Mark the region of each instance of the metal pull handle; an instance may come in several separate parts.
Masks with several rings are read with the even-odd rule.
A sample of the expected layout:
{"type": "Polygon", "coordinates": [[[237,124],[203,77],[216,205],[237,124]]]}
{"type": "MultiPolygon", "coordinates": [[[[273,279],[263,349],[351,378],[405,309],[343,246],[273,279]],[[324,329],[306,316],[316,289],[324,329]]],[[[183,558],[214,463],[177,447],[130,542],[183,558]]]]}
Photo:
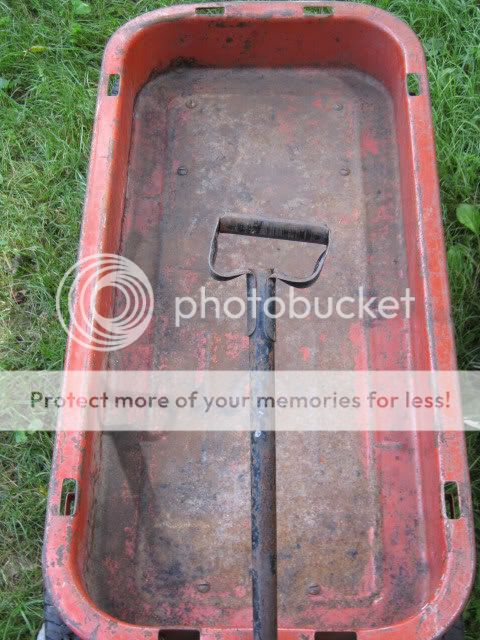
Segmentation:
{"type": "Polygon", "coordinates": [[[248,328],[250,347],[249,362],[251,374],[250,386],[251,408],[251,510],[252,536],[252,587],[254,640],[277,640],[277,569],[276,536],[276,473],[275,418],[273,409],[260,409],[254,403],[256,398],[274,396],[274,381],[272,375],[260,376],[258,372],[273,372],[275,368],[274,355],[275,333],[275,313],[269,313],[266,307],[274,298],[277,279],[295,287],[307,287],[317,280],[324,263],[330,241],[329,228],[324,224],[315,225],[279,220],[269,220],[228,215],[219,218],[212,240],[209,255],[209,266],[212,276],[218,280],[228,280],[247,274],[247,299],[257,301],[249,306],[248,328]],[[316,263],[311,275],[304,278],[290,276],[272,268],[260,269],[253,266],[229,272],[219,272],[215,266],[218,247],[218,237],[220,233],[320,244],[325,246],[316,263]]]}

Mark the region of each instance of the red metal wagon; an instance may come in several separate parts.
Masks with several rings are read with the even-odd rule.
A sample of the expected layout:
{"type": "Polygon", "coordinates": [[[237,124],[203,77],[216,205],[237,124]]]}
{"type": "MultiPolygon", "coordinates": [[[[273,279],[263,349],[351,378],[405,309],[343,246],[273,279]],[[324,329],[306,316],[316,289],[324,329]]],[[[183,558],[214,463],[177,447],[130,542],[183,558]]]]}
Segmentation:
{"type": "MultiPolygon", "coordinates": [[[[150,278],[158,305],[150,328],[135,344],[109,357],[69,339],[66,370],[91,370],[246,369],[249,353],[243,322],[202,319],[176,329],[172,324],[172,293],[187,297],[207,283],[220,299],[232,292],[210,282],[206,257],[216,218],[225,211],[243,215],[327,222],[335,240],[321,278],[324,295],[363,287],[397,296],[408,286],[417,300],[412,317],[386,322],[307,320],[300,326],[287,320],[281,325],[276,367],[286,370],[451,370],[456,368],[426,67],[420,43],[407,24],[372,6],[342,2],[237,2],[176,6],[148,13],[126,24],[109,40],[102,67],[79,257],[100,253],[120,253],[137,263],[150,278]]],[[[84,640],[247,640],[251,639],[249,450],[248,433],[104,433],[86,432],[57,434],[49,499],[44,551],[45,584],[55,609],[75,635],[84,640]],[[64,515],[59,509],[64,480],[75,480],[76,488],[64,515]]],[[[462,432],[406,432],[277,434],[278,589],[279,640],[432,640],[442,637],[458,617],[468,597],[475,568],[468,467],[462,432]],[[444,501],[445,483],[456,483],[461,512],[452,516],[444,501]]],[[[100,298],[98,303],[108,309],[115,301],[100,298]]]]}

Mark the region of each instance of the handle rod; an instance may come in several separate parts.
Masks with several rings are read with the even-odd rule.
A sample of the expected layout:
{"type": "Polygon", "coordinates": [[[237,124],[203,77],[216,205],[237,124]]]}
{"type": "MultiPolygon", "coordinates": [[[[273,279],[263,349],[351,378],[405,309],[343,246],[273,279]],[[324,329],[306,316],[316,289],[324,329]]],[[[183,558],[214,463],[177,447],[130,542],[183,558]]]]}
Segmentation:
{"type": "Polygon", "coordinates": [[[247,298],[257,297],[255,306],[250,306],[250,312],[256,311],[252,324],[253,331],[250,335],[250,349],[249,353],[251,377],[250,393],[251,399],[251,515],[252,541],[252,592],[254,640],[277,640],[277,556],[276,523],[276,464],[274,420],[274,409],[264,398],[273,397],[274,387],[273,377],[274,359],[275,319],[265,314],[265,301],[275,296],[275,280],[272,276],[273,272],[269,270],[247,275],[247,298]],[[260,372],[267,372],[264,377],[260,372]]]}

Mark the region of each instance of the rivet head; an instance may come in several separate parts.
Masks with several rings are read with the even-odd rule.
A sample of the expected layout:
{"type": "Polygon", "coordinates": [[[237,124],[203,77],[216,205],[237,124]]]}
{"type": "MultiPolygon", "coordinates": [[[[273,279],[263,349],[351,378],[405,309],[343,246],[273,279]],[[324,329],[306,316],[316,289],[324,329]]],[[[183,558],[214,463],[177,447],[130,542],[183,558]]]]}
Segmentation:
{"type": "Polygon", "coordinates": [[[188,174],[188,170],[186,167],[182,166],[180,166],[177,170],[177,174],[180,176],[184,176],[188,174]]]}
{"type": "Polygon", "coordinates": [[[197,106],[197,102],[193,99],[189,99],[186,103],[187,108],[192,109],[196,107],[197,106]]]}
{"type": "Polygon", "coordinates": [[[340,170],[340,174],[343,176],[348,176],[350,174],[350,170],[347,168],[343,168],[340,170]]]}
{"type": "Polygon", "coordinates": [[[197,585],[197,591],[199,591],[201,593],[205,593],[209,591],[210,589],[210,584],[208,583],[201,583],[197,585]]]}
{"type": "Polygon", "coordinates": [[[307,591],[309,595],[318,595],[320,592],[320,588],[318,584],[313,584],[308,587],[307,591]]]}
{"type": "Polygon", "coordinates": [[[337,103],[334,105],[334,109],[337,111],[342,111],[344,107],[343,108],[343,104],[339,103],[337,103]]]}

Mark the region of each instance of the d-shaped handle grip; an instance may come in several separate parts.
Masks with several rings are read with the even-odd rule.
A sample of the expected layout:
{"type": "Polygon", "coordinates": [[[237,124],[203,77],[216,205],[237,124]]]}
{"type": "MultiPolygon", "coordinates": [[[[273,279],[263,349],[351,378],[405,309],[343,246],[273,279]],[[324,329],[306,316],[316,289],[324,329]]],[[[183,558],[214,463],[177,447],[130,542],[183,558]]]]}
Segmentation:
{"type": "Polygon", "coordinates": [[[218,280],[229,280],[248,273],[255,273],[255,268],[252,264],[250,268],[223,273],[216,271],[215,263],[218,247],[218,237],[220,233],[249,236],[317,244],[325,246],[317,261],[311,274],[303,278],[294,277],[277,270],[273,271],[271,277],[276,278],[294,287],[303,288],[310,286],[317,280],[323,267],[330,243],[330,234],[328,226],[323,224],[316,225],[282,220],[254,218],[242,216],[227,215],[219,218],[211,243],[209,258],[209,266],[212,277],[218,280]]]}

